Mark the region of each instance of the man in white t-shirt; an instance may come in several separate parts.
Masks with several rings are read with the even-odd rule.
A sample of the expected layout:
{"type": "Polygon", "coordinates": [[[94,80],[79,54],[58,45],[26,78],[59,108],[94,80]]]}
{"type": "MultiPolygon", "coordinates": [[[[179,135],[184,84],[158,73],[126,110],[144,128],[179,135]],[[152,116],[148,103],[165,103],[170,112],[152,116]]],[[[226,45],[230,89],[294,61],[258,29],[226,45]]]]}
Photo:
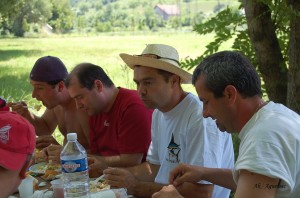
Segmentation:
{"type": "Polygon", "coordinates": [[[221,186],[235,190],[235,197],[240,198],[274,198],[298,198],[300,195],[300,116],[283,105],[272,102],[265,103],[261,97],[262,94],[260,78],[251,62],[241,54],[237,52],[223,51],[207,57],[198,65],[193,74],[193,81],[200,99],[204,102],[203,115],[215,119],[219,126],[229,132],[238,133],[240,140],[239,155],[233,171],[233,177],[231,169],[215,169],[204,167],[185,165],[181,165],[171,172],[170,182],[174,184],[167,187],[154,195],[153,198],[179,198],[181,197],[174,187],[184,182],[195,182],[204,179],[221,186]]]}
{"type": "MultiPolygon", "coordinates": [[[[136,84],[139,95],[147,107],[155,109],[152,118],[152,141],[147,156],[147,162],[127,169],[113,168],[105,170],[106,178],[107,182],[114,187],[127,188],[128,192],[136,197],[150,197],[164,186],[168,184],[169,173],[180,163],[218,168],[233,168],[234,156],[231,137],[228,133],[220,133],[215,122],[211,119],[203,118],[202,111],[202,104],[196,96],[191,93],[186,92],[181,88],[181,83],[191,83],[191,74],[180,68],[177,50],[170,46],[159,44],[148,44],[142,54],[138,56],[134,56],[126,54],[120,54],[121,57],[130,68],[134,70],[134,80],[136,84]]],[[[185,197],[220,197],[225,198],[229,196],[230,190],[224,188],[205,181],[200,181],[197,183],[185,183],[177,188],[185,197]]]]}

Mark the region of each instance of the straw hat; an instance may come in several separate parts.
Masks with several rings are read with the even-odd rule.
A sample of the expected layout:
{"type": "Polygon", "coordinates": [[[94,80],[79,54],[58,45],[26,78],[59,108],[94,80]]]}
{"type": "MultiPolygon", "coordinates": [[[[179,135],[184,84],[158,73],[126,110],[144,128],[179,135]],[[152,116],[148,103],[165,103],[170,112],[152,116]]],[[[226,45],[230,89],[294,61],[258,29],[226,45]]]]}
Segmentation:
{"type": "Polygon", "coordinates": [[[137,65],[141,66],[150,67],[167,71],[174,74],[178,75],[182,79],[182,83],[186,84],[190,84],[192,80],[192,75],[186,71],[180,68],[179,61],[179,57],[178,53],[176,49],[170,46],[161,44],[148,44],[144,50],[141,55],[131,55],[123,53],[120,54],[120,56],[125,63],[132,69],[137,65]]]}

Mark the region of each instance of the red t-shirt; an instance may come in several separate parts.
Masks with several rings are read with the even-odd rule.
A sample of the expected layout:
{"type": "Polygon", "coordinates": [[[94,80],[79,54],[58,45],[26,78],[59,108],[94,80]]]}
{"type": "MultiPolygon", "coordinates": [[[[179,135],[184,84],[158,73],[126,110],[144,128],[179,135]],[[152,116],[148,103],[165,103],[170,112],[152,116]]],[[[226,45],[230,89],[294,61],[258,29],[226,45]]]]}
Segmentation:
{"type": "Polygon", "coordinates": [[[145,160],[151,139],[151,122],[153,110],[146,108],[142,101],[140,99],[136,91],[122,88],[119,88],[119,92],[110,111],[93,116],[91,116],[89,121],[90,127],[91,153],[103,156],[113,156],[123,154],[140,153],[144,153],[143,161],[145,160]]]}

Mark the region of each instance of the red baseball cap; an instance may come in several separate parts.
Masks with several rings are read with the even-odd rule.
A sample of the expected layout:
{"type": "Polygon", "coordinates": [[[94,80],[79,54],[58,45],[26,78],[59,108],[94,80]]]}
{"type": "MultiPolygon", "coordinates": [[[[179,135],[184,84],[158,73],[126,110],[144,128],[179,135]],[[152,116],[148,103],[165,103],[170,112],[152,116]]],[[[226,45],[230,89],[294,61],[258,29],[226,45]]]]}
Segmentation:
{"type": "Polygon", "coordinates": [[[0,157],[1,155],[0,162],[0,166],[10,170],[19,170],[24,164],[29,154],[33,154],[35,147],[35,131],[33,126],[24,118],[18,114],[14,112],[4,111],[0,111],[0,157]]]}

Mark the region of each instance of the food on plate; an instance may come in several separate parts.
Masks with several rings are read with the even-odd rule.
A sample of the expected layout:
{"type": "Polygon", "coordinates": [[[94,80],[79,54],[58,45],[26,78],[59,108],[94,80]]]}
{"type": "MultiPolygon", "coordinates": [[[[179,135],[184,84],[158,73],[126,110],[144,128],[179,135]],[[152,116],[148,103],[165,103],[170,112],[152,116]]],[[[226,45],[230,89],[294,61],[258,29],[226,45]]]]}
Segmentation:
{"type": "Polygon", "coordinates": [[[50,162],[51,163],[46,164],[45,168],[44,171],[45,169],[45,174],[42,176],[41,177],[46,180],[48,181],[56,179],[56,176],[60,174],[61,169],[61,165],[59,164],[54,164],[50,162]]]}
{"type": "Polygon", "coordinates": [[[105,190],[110,189],[110,185],[107,184],[106,181],[100,181],[96,182],[92,181],[90,183],[90,192],[98,192],[102,190],[105,190]]]}
{"type": "Polygon", "coordinates": [[[61,164],[53,163],[49,163],[46,165],[46,169],[44,170],[61,170],[61,164]]]}
{"type": "Polygon", "coordinates": [[[49,163],[44,162],[33,165],[29,168],[30,174],[36,175],[43,174],[45,175],[41,176],[44,179],[48,181],[55,179],[56,179],[57,175],[59,175],[61,172],[61,165],[59,164],[49,163]]]}
{"type": "Polygon", "coordinates": [[[46,163],[48,164],[44,163],[39,163],[41,164],[37,164],[36,169],[36,171],[42,173],[46,173],[47,170],[54,170],[58,172],[62,171],[61,170],[61,166],[60,164],[46,163]]]}
{"type": "Polygon", "coordinates": [[[47,169],[49,170],[45,170],[45,174],[42,176],[40,177],[43,178],[44,180],[51,181],[49,180],[54,180],[58,174],[59,174],[61,173],[55,170],[53,170],[47,169]]]}

